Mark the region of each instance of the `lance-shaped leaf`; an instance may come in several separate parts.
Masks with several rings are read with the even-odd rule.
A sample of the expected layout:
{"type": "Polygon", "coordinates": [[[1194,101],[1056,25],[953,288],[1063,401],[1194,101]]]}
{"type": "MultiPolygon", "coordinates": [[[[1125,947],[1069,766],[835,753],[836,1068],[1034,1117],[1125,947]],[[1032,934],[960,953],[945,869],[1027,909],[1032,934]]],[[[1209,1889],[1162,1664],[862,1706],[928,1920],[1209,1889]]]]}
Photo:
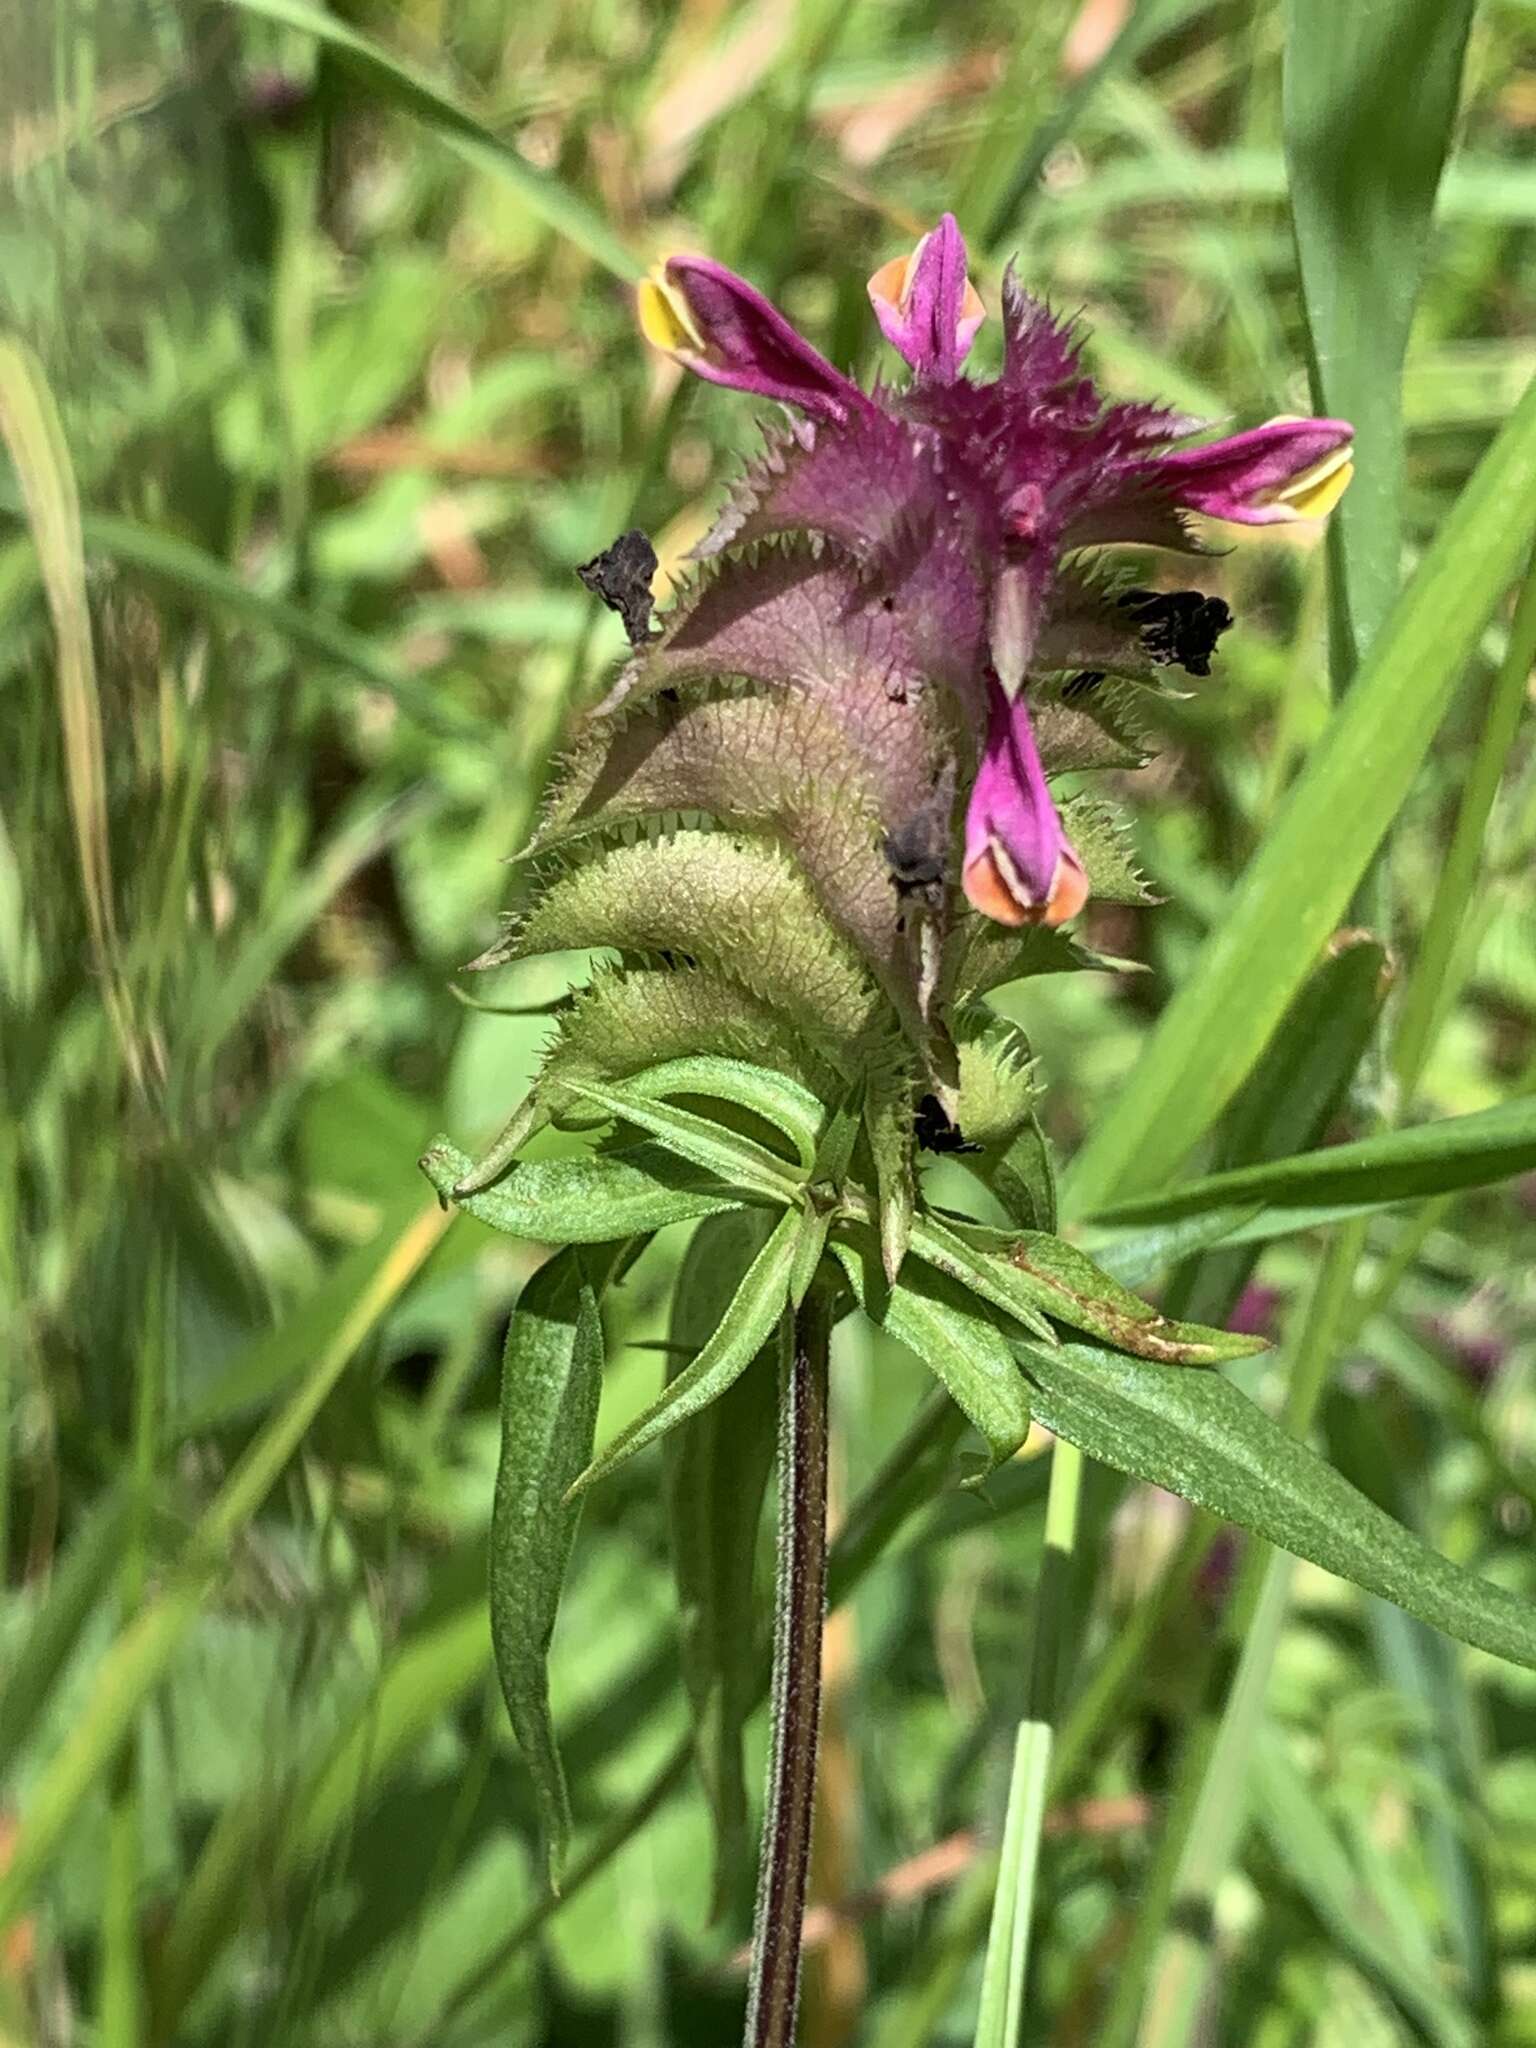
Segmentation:
{"type": "Polygon", "coordinates": [[[793,1023],[813,1043],[852,1057],[878,1037],[886,1007],[870,975],[847,940],[832,928],[806,880],[781,848],[743,834],[681,830],[655,840],[605,847],[552,881],[487,960],[509,960],[576,948],[611,947],[630,954],[684,956],[730,976],[793,1023]]]}
{"type": "Polygon", "coordinates": [[[547,1659],[580,1507],[566,1499],[568,1488],[590,1458],[602,1379],[603,1340],[596,1293],[619,1248],[610,1245],[591,1255],[590,1274],[576,1250],[558,1252],[525,1286],[508,1328],[501,1391],[501,1449],[491,1526],[490,1591],[492,1634],[503,1696],[530,1777],[544,1840],[548,1881],[556,1891],[570,1832],[569,1805],[550,1712],[547,1659]]]}
{"type": "Polygon", "coordinates": [[[1011,1457],[1023,1443],[1030,1426],[1029,1389],[1010,1348],[993,1320],[981,1315],[962,1289],[942,1273],[908,1264],[896,1286],[885,1282],[877,1241],[868,1228],[841,1224],[831,1244],[866,1314],[926,1363],[988,1445],[993,1467],[1011,1457]]]}
{"type": "MultiPolygon", "coordinates": [[[[593,1244],[728,1210],[748,1199],[748,1192],[725,1187],[709,1173],[656,1145],[642,1145],[609,1154],[522,1164],[497,1186],[459,1200],[459,1206],[489,1227],[513,1236],[547,1244],[593,1244]]],[[[474,1172],[474,1162],[444,1139],[437,1139],[420,1160],[421,1169],[446,1202],[454,1198],[454,1187],[474,1172]]]]}
{"type": "Polygon", "coordinates": [[[1451,1563],[1413,1536],[1218,1374],[1176,1373],[1124,1354],[1074,1344],[1047,1351],[1018,1347],[1041,1422],[1093,1457],[1142,1480],[1158,1485],[1392,1602],[1449,1636],[1536,1669],[1536,1608],[1527,1598],[1451,1563]]]}
{"type": "MultiPolygon", "coordinates": [[[[709,1804],[715,1838],[714,1906],[723,1911],[745,1862],[748,1843],[742,1729],[759,1696],[762,1675],[759,1632],[753,1625],[758,1527],[774,1450],[778,1374],[771,1343],[727,1391],[666,1437],[663,1450],[669,1533],[679,1604],[681,1662],[693,1716],[695,1754],[709,1804]]],[[[742,1213],[704,1221],[695,1233],[678,1270],[669,1335],[680,1362],[703,1348],[729,1309],[731,1294],[767,1239],[767,1216],[742,1213]]]]}
{"type": "Polygon", "coordinates": [[[804,1177],[766,1148],[712,1120],[664,1100],[649,1101],[638,1091],[580,1082],[574,1086],[579,1095],[617,1117],[636,1124],[670,1149],[725,1183],[751,1192],[759,1201],[793,1203],[796,1199],[804,1177]]]}
{"type": "Polygon", "coordinates": [[[792,1076],[745,1061],[710,1052],[673,1059],[633,1074],[626,1079],[621,1092],[627,1096],[660,1100],[680,1096],[711,1098],[732,1105],[783,1134],[789,1141],[808,1175],[815,1168],[825,1114],[823,1099],[792,1076]]]}
{"type": "Polygon", "coordinates": [[[657,1402],[629,1424],[575,1480],[570,1491],[578,1494],[723,1394],[740,1376],[769,1339],[786,1302],[799,1222],[799,1209],[790,1209],[780,1218],[768,1240],[741,1281],[721,1319],[698,1355],[669,1382],[657,1402]]]}
{"type": "Polygon", "coordinates": [[[1093,1219],[1102,1223],[1170,1222],[1214,1212],[1247,1209],[1269,1213],[1338,1209],[1347,1212],[1440,1195],[1494,1182],[1536,1167],[1536,1099],[1525,1097],[1491,1109],[1210,1176],[1157,1195],[1105,1207],[1093,1219]]]}
{"type": "Polygon", "coordinates": [[[1031,1327],[1044,1315],[1070,1328],[1099,1336],[1116,1347],[1165,1364],[1206,1365],[1267,1349],[1264,1339],[1169,1320],[1113,1278],[1082,1251],[1059,1237],[1037,1232],[1004,1235],[928,1217],[913,1232],[913,1247],[920,1257],[939,1267],[985,1300],[1031,1327]]]}

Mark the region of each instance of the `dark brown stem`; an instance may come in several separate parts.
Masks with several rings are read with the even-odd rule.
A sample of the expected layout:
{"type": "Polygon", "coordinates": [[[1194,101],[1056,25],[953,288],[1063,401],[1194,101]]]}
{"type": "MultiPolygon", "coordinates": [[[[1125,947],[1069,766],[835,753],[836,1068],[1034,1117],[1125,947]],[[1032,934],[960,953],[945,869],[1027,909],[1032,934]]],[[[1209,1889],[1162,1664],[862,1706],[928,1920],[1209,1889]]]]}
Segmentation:
{"type": "Polygon", "coordinates": [[[826,1601],[829,1301],[813,1286],[794,1319],[791,1345],[781,1378],[778,1476],[779,1520],[772,1692],[772,1732],[744,2048],[793,2048],[799,1987],[802,1927],[810,1856],[821,1693],[822,1635],[826,1601]]]}

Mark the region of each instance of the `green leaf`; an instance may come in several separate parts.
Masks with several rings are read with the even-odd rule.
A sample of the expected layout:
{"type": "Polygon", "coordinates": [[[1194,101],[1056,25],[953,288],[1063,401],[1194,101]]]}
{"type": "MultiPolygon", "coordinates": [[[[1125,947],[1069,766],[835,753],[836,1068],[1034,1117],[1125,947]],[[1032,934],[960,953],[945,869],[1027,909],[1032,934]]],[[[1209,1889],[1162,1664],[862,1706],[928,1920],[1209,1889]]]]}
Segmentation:
{"type": "Polygon", "coordinates": [[[1402,372],[1437,187],[1450,143],[1472,10],[1471,0],[1374,0],[1370,6],[1336,5],[1333,0],[1290,0],[1283,87],[1286,152],[1302,286],[1313,356],[1313,395],[1318,411],[1349,419],[1355,430],[1356,474],[1331,522],[1329,543],[1338,564],[1349,646],[1339,650],[1345,675],[1381,629],[1399,588],[1403,493],[1402,372]]]}
{"type": "Polygon", "coordinates": [[[1261,1214],[1336,1208],[1348,1213],[1490,1184],[1536,1167],[1536,1098],[1525,1097],[1489,1110],[1443,1120],[1309,1153],[1220,1173],[1161,1194],[1110,1205],[1094,1214],[1095,1223],[1170,1222],[1222,1210],[1255,1209],[1261,1214]]]}
{"type": "MultiPolygon", "coordinates": [[[[668,1224],[733,1209],[749,1198],[745,1192],[724,1187],[709,1174],[656,1145],[641,1145],[609,1154],[524,1163],[494,1187],[463,1198],[458,1205],[487,1226],[510,1235],[550,1244],[595,1243],[660,1229],[668,1224]]],[[[454,1199],[455,1185],[474,1172],[474,1163],[445,1139],[436,1140],[420,1160],[421,1170],[446,1202],[454,1199]]]]}
{"type": "MultiPolygon", "coordinates": [[[[670,1540],[678,1593],[681,1663],[692,1709],[695,1751],[713,1822],[715,1847],[714,1904],[716,1914],[723,1911],[747,1862],[749,1845],[741,1731],[761,1691],[760,1636],[753,1624],[758,1530],[775,1445],[777,1373],[770,1344],[731,1387],[667,1437],[663,1451],[670,1540]]],[[[681,1358],[700,1351],[729,1308],[733,1287],[765,1244],[767,1217],[761,1210],[702,1221],[678,1270],[669,1335],[681,1358]]]]}
{"type": "Polygon", "coordinates": [[[556,177],[534,168],[513,146],[500,140],[439,85],[336,16],[305,0],[234,0],[243,10],[313,36],[333,52],[338,62],[386,103],[396,105],[435,133],[466,162],[507,185],[529,210],[625,282],[638,278],[642,268],[597,214],[556,177]]]}
{"type": "Polygon", "coordinates": [[[968,1290],[1006,1312],[1042,1342],[1053,1344],[1059,1341],[1056,1330],[1037,1305],[1031,1292],[1019,1277],[1001,1270],[999,1261],[974,1248],[961,1233],[965,1226],[946,1224],[931,1212],[925,1212],[914,1226],[914,1248],[921,1259],[968,1290]]]}
{"type": "Polygon", "coordinates": [[[547,1879],[556,1892],[570,1834],[570,1812],[549,1704],[548,1654],[581,1503],[567,1500],[567,1490],[590,1459],[602,1382],[604,1346],[596,1292],[619,1250],[609,1245],[591,1255],[590,1274],[577,1250],[560,1251],[527,1282],[508,1326],[501,1387],[501,1447],[491,1527],[490,1592],[492,1636],[503,1695],[532,1784],[544,1842],[547,1879]]]}
{"type": "Polygon", "coordinates": [[[664,1146],[724,1182],[752,1192],[761,1201],[791,1203],[797,1200],[804,1178],[766,1148],[716,1122],[664,1100],[647,1100],[642,1092],[631,1093],[628,1082],[609,1087],[593,1082],[572,1082],[571,1087],[578,1096],[597,1103],[614,1116],[647,1131],[664,1146]]]}
{"type": "Polygon", "coordinates": [[[1380,841],[1407,796],[1485,621],[1526,554],[1536,522],[1536,391],[1534,385],[1488,451],[1437,534],[1276,820],[1234,891],[1225,917],[1160,1020],[1133,1071],[1074,1165],[1070,1188],[1078,1214],[1102,1206],[1112,1194],[1136,1192],[1169,1177],[1239,1087],[1341,917],[1380,841]]]}
{"type": "Polygon", "coordinates": [[[893,1287],[886,1283],[875,1237],[866,1227],[841,1226],[832,1246],[866,1314],[925,1363],[988,1445],[993,1467],[1011,1457],[1025,1440],[1031,1423],[1027,1383],[996,1324],[977,1313],[962,1289],[944,1274],[915,1266],[893,1287]]]}
{"type": "Polygon", "coordinates": [[[1528,1600],[1456,1566],[1426,1547],[1219,1375],[1175,1372],[1120,1353],[1071,1344],[1054,1351],[1019,1348],[1041,1422],[1092,1457],[1179,1495],[1388,1600],[1447,1634],[1516,1663],[1536,1668],[1536,1610],[1528,1600]]]}
{"type": "Polygon", "coordinates": [[[914,1249],[975,1292],[1037,1332],[1041,1315],[1102,1338],[1119,1348],[1166,1364],[1207,1365],[1264,1349],[1263,1340],[1172,1321],[1128,1290],[1077,1247],[1046,1233],[1009,1234],[1002,1257],[967,1244],[963,1226],[951,1227],[930,1216],[914,1235],[914,1249]]]}
{"type": "Polygon", "coordinates": [[[625,1077],[619,1092],[654,1099],[680,1095],[711,1097],[733,1104],[782,1132],[790,1141],[808,1173],[814,1168],[826,1111],[820,1099],[807,1087],[786,1074],[739,1059],[708,1053],[677,1058],[625,1077]]]}
{"type": "Polygon", "coordinates": [[[670,1381],[658,1400],[623,1430],[574,1482],[570,1492],[581,1493],[642,1449],[721,1396],[748,1367],[768,1341],[785,1305],[800,1217],[798,1209],[787,1210],[737,1288],[723,1316],[696,1358],[670,1381]]]}

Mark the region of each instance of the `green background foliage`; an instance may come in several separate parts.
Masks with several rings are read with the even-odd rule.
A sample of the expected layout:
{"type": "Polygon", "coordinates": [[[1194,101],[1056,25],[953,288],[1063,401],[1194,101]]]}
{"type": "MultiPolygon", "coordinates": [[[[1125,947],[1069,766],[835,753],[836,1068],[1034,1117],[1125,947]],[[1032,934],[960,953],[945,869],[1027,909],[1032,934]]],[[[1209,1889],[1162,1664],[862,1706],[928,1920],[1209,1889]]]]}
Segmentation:
{"type": "MultiPolygon", "coordinates": [[[[504,1333],[524,1282],[541,1273],[544,1431],[576,1476],[593,1444],[569,1360],[605,1354],[597,1456],[631,1433],[709,1331],[668,1310],[691,1229],[725,1206],[710,1175],[644,1143],[597,1179],[581,1137],[541,1131],[527,1168],[450,1219],[415,1170],[425,1144],[447,1186],[522,1096],[579,960],[524,960],[462,979],[525,884],[501,863],[527,839],[568,714],[596,698],[623,642],[572,572],[634,520],[672,562],[699,534],[751,432],[752,407],[676,382],[635,338],[626,284],[667,247],[703,247],[751,274],[842,364],[878,364],[862,279],[953,205],[993,306],[1004,260],[1084,324],[1104,384],[1245,423],[1314,404],[1358,416],[1368,463],[1327,545],[1294,530],[1246,538],[1204,577],[1238,615],[1210,681],[1156,707],[1156,764],[1111,777],[1160,905],[1098,905],[1083,937],[1124,971],[1041,975],[994,998],[1029,1034],[1070,1218],[1099,1261],[1179,1317],[1224,1323],[1245,1286],[1279,1341],[1225,1374],[1352,1482],[1315,1538],[1345,1568],[1382,1511],[1488,1586],[1485,1640],[1515,1643],[1536,1597],[1536,1200],[1527,1177],[1536,1068],[1536,761],[1527,709],[1536,599],[1510,609],[1536,526],[1531,4],[1319,6],[1308,0],[1047,0],[1047,4],[422,0],[55,0],[6,22],[0,89],[0,1360],[0,2043],[504,2044],[718,2042],[739,2025],[747,1825],[733,1736],[746,1716],[749,1787],[764,1745],[761,1620],[726,1626],[754,1567],[718,1442],[692,1467],[682,1437],[637,1452],[586,1493],[544,1684],[536,1659],[559,1574],[497,1585],[496,1637],[518,1643],[530,1746],[560,1736],[532,1773],[506,1725],[487,1601],[504,1333]],[[717,1572],[672,1569],[667,1504],[722,1542],[717,1572]],[[580,1285],[635,1228],[660,1232],[590,1317],[580,1285]],[[689,1692],[717,1746],[703,1787],[690,1770],[689,1692]],[[1346,921],[1384,941],[1321,964],[1346,921]],[[542,1883],[569,1802],[561,1902],[542,1883]]],[[[834,1608],[817,1898],[839,1905],[808,1965],[807,2044],[1210,2043],[1536,2043],[1536,1680],[1309,1566],[1058,1450],[1040,1430],[977,1489],[981,1450],[892,1328],[848,1323],[833,1352],[834,1608]]],[[[1035,1416],[1115,1459],[1123,1424],[1105,1389],[1156,1412],[1121,1463],[1223,1509],[1249,1411],[1203,1376],[1074,1345],[1029,1353],[996,1446],[1035,1416]]],[[[936,1279],[909,1312],[972,1388],[1001,1362],[936,1279]]],[[[751,1371],[735,1385],[746,1492],[763,1483],[751,1371]]],[[[746,1308],[721,1341],[750,1356],[767,1326],[746,1308]]],[[[949,1161],[927,1167],[930,1200],[965,1199],[949,1161]]],[[[849,1267],[879,1289],[875,1239],[849,1267]]]]}

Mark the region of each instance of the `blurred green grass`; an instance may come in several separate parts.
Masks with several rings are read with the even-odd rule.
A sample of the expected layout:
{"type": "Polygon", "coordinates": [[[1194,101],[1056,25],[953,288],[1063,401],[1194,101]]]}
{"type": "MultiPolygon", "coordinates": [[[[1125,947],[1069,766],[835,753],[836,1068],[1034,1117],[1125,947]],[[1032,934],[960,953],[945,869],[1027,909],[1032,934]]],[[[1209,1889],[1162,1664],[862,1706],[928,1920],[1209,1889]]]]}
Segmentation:
{"type": "MultiPolygon", "coordinates": [[[[688,392],[638,346],[621,277],[670,245],[709,247],[779,296],[839,360],[874,367],[862,277],[953,203],[993,295],[1003,259],[1084,321],[1104,381],[1247,421],[1309,403],[1280,125],[1279,5],[1149,4],[1119,57],[1095,67],[1123,9],[1058,0],[1031,10],[791,0],[345,6],[318,37],[300,0],[55,0],[4,28],[0,411],[35,458],[0,476],[0,1330],[1,1844],[125,1627],[171,1613],[163,1673],[122,1706],[129,1740],[45,1861],[27,1922],[0,1955],[0,2041],[661,2044],[733,2031],[741,1918],[707,1929],[707,1829],[691,1787],[515,1954],[504,1945],[539,1893],[529,1798],[493,1686],[483,1608],[499,1328],[536,1257],[461,1219],[431,1249],[415,1153],[441,1122],[471,1145],[521,1092],[545,1024],[461,1008],[449,984],[492,936],[550,750],[621,644],[571,573],[631,518],[684,547],[751,429],[741,408],[688,392]],[[306,1425],[259,1489],[241,1485],[288,1414],[306,1425]]],[[[1302,1571],[1269,1698],[1290,1776],[1269,1772],[1261,1825],[1217,1895],[1224,2041],[1419,2040],[1389,1981],[1336,1938],[1337,1865],[1288,1853],[1287,1800],[1341,1845],[1354,1891],[1467,2009],[1428,1823],[1446,1817],[1474,1855],[1500,1963],[1478,2040],[1536,2042],[1536,1694],[1522,1673],[1463,1658],[1471,1784],[1424,1743],[1426,1709],[1365,1602],[1302,1571]]],[[[1239,619],[1217,678],[1170,712],[1159,763],[1125,788],[1163,908],[1095,913],[1094,937],[1150,974],[1045,979],[1020,999],[1067,1152],[1120,1088],[1328,713],[1321,551],[1281,536],[1210,565],[1239,619]]],[[[1001,1803],[1041,1524],[1038,1485],[985,1510],[937,1502],[847,1608],[841,1860],[867,1885],[1001,1803]]],[[[1367,1415],[1405,1516],[1452,1556],[1528,1584],[1535,1336],[1530,1193],[1516,1188],[1374,1229],[1367,1258],[1404,1269],[1352,1349],[1339,1398],[1367,1415]]],[[[1490,0],[1475,15],[1466,95],[1405,369],[1405,549],[1416,559],[1536,362],[1531,6],[1490,0]]],[[[624,1814],[684,1725],[655,1465],[641,1459],[590,1502],[556,1646],[555,1681],[581,1845],[624,1814]]],[[[1127,1932],[1210,1614],[1208,1590],[1168,1616],[1053,1843],[1034,1997],[1058,2040],[1084,2040],[1127,1932]]],[[[1536,1081],[1536,754],[1522,737],[1496,809],[1465,987],[1421,1084],[1428,1108],[1478,1109],[1536,1081]]],[[[843,1923],[810,1990],[806,2040],[968,2041],[980,1955],[949,1951],[940,1893],[843,1923]]],[[[1445,727],[1389,855],[1393,944],[1416,949],[1480,726],[1481,680],[1445,727]]],[[[845,1499],[868,1477],[920,1399],[920,1375],[894,1346],[849,1337],[834,1384],[845,1499]]],[[[617,1295],[601,1430],[611,1436],[651,1398],[675,1244],[662,1240],[617,1295]]],[[[1169,1502],[1137,1495],[1115,1518],[1088,1645],[1111,1645],[1178,1528],[1169,1502]]],[[[1268,1251],[1262,1280],[1300,1301],[1318,1260],[1307,1240],[1268,1251]]],[[[538,1004],[564,984],[543,964],[483,984],[487,1001],[538,1004]]]]}

